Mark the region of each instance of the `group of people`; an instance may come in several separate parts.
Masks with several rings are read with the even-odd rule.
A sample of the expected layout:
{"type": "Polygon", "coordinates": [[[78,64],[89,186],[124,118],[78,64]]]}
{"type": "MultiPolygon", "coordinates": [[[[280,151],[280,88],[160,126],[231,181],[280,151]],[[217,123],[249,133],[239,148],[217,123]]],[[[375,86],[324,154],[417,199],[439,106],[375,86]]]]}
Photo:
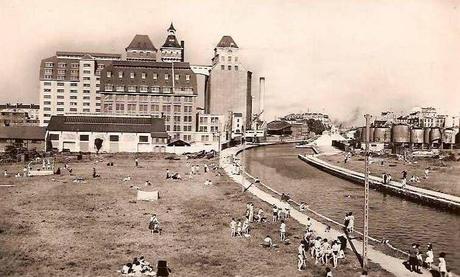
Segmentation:
{"type": "Polygon", "coordinates": [[[146,261],[145,260],[143,256],[142,256],[138,258],[136,257],[134,258],[132,263],[128,263],[124,265],[123,266],[121,270],[122,275],[123,274],[135,274],[133,275],[143,274],[150,275],[149,273],[153,273],[153,269],[150,264],[146,261]]]}
{"type": "Polygon", "coordinates": [[[248,202],[246,205],[246,209],[244,218],[243,222],[239,219],[232,218],[230,223],[231,235],[233,237],[240,237],[244,236],[248,237],[250,230],[250,223],[256,222],[261,223],[266,222],[266,218],[264,216],[264,212],[260,207],[256,214],[255,211],[254,203],[248,202]]]}
{"type": "MultiPolygon", "coordinates": [[[[434,256],[433,247],[431,243],[427,245],[427,250],[425,254],[425,261],[423,258],[422,252],[420,249],[420,245],[416,243],[413,243],[411,248],[409,251],[409,256],[408,265],[411,272],[416,271],[414,272],[421,273],[421,267],[424,267],[430,270],[433,268],[434,260],[434,256]]],[[[445,259],[446,254],[442,251],[439,256],[439,260],[438,269],[441,277],[447,277],[449,273],[445,259]]]]}
{"type": "Polygon", "coordinates": [[[181,176],[178,172],[172,173],[168,170],[170,169],[166,169],[166,179],[178,180],[182,180],[182,178],[181,176]]]}
{"type": "Polygon", "coordinates": [[[283,209],[283,207],[279,207],[275,205],[272,206],[272,221],[275,222],[287,219],[290,217],[290,207],[288,203],[283,209]]]}
{"type": "Polygon", "coordinates": [[[161,230],[160,223],[156,215],[157,214],[152,214],[152,216],[150,218],[148,227],[151,233],[151,234],[158,233],[161,235],[161,230]]]}

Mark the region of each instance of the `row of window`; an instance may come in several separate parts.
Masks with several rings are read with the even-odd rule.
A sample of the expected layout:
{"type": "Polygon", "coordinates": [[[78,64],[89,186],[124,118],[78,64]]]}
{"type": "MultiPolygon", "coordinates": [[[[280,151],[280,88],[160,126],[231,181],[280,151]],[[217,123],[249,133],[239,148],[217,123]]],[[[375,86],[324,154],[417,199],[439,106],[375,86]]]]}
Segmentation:
{"type": "MultiPolygon", "coordinates": [[[[131,85],[126,86],[122,85],[119,85],[115,86],[115,91],[120,92],[125,92],[126,89],[129,92],[135,92],[139,91],[140,92],[167,93],[172,93],[172,87],[166,87],[152,86],[149,88],[148,86],[144,85],[139,86],[131,85]]],[[[175,88],[176,92],[178,91],[190,94],[193,94],[193,88],[187,87],[182,87],[179,89],[175,88]]],[[[105,87],[105,91],[114,91],[114,86],[111,84],[106,84],[105,87]]]]}
{"type": "MultiPolygon", "coordinates": [[[[136,105],[138,104],[130,104],[118,103],[114,104],[106,103],[103,108],[104,112],[110,112],[114,111],[118,113],[123,113],[126,111],[130,113],[138,113],[143,114],[151,112],[160,112],[160,105],[156,104],[152,105],[142,104],[136,105]]],[[[161,112],[172,113],[171,105],[161,105],[161,112]]],[[[173,113],[178,113],[182,112],[181,105],[173,105],[173,113]]],[[[192,113],[192,106],[184,106],[183,109],[184,113],[192,113]]],[[[192,122],[192,117],[187,115],[188,116],[184,116],[184,122],[192,122]]],[[[176,120],[180,121],[180,118],[176,120]]]]}
{"type": "Polygon", "coordinates": [[[161,102],[159,101],[167,102],[171,102],[172,100],[175,102],[186,102],[190,103],[193,102],[194,97],[186,96],[169,96],[149,95],[105,95],[104,98],[105,101],[109,101],[113,100],[118,101],[128,100],[129,101],[134,101],[149,102],[147,101],[156,102],[161,102]]]}
{"type": "MultiPolygon", "coordinates": [[[[208,132],[208,126],[200,126],[199,129],[200,132],[208,132]]],[[[218,126],[210,126],[210,132],[218,132],[218,126]]]]}
{"type": "MultiPolygon", "coordinates": [[[[67,67],[67,63],[63,62],[58,62],[57,65],[58,68],[65,68],[67,67]]],[[[45,68],[50,68],[54,67],[54,62],[45,62],[45,68]]],[[[73,68],[79,68],[79,63],[77,63],[73,62],[75,63],[70,63],[70,67],[73,68]]],[[[83,63],[83,67],[88,68],[92,66],[92,64],[90,63],[83,63]]],[[[97,69],[101,69],[101,70],[106,66],[103,64],[98,64],[97,67],[97,69]]]]}
{"type": "MultiPolygon", "coordinates": [[[[232,60],[232,56],[228,56],[227,58],[228,62],[231,62],[232,60]]],[[[234,62],[238,62],[238,57],[236,56],[233,58],[234,62]]],[[[221,56],[221,61],[225,61],[225,56],[221,56]]]]}
{"type": "MultiPolygon", "coordinates": [[[[179,74],[175,74],[175,80],[178,81],[184,78],[183,75],[179,74]]],[[[147,79],[147,75],[149,75],[145,72],[141,72],[143,73],[140,73],[141,79],[147,79]]],[[[169,80],[171,76],[169,73],[164,73],[163,75],[165,80],[169,80]]],[[[158,73],[153,73],[151,78],[155,80],[157,80],[159,76],[158,73]]],[[[124,72],[122,71],[118,71],[118,78],[123,78],[124,76],[124,72]]],[[[134,72],[130,72],[129,75],[130,78],[133,79],[136,77],[136,73],[134,72]]],[[[107,78],[111,78],[112,77],[112,73],[111,71],[107,71],[107,78]]],[[[190,74],[185,74],[185,78],[186,81],[190,81],[190,74]]]]}
{"type": "MultiPolygon", "coordinates": [[[[138,142],[143,143],[148,143],[149,141],[149,136],[145,135],[140,135],[138,138],[138,142]]],[[[114,142],[119,142],[120,137],[118,136],[120,135],[110,135],[109,137],[109,141],[114,142]]],[[[83,135],[83,134],[79,136],[79,141],[82,142],[88,142],[89,140],[89,135],[83,135]]],[[[51,141],[58,141],[60,136],[58,135],[60,134],[50,134],[50,137],[49,137],[51,141]]],[[[151,140],[156,143],[165,143],[166,141],[166,139],[162,138],[155,138],[151,140]]]]}
{"type": "MultiPolygon", "coordinates": [[[[232,70],[232,66],[230,65],[227,66],[228,71],[231,71],[232,70]]],[[[235,72],[236,71],[240,70],[238,69],[238,65],[235,65],[234,68],[235,72]]],[[[221,70],[225,70],[225,65],[221,65],[221,70]]]]}

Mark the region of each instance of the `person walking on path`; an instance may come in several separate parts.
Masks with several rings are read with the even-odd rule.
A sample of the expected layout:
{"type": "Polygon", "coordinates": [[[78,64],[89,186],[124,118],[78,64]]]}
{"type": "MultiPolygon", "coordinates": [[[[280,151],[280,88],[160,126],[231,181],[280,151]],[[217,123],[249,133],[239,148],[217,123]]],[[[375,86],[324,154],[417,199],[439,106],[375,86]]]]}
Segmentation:
{"type": "Polygon", "coordinates": [[[283,243],[286,239],[286,223],[285,225],[284,220],[281,220],[280,231],[280,239],[283,243]]]}

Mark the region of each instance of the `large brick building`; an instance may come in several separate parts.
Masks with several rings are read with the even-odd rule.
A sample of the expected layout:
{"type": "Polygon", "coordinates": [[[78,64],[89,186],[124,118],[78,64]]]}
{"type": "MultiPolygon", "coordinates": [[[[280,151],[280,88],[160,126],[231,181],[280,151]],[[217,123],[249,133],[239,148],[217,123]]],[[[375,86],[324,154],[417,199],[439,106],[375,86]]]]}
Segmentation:
{"type": "Polygon", "coordinates": [[[52,115],[62,115],[66,113],[96,113],[100,112],[99,78],[101,70],[112,61],[121,59],[121,55],[117,54],[94,53],[78,52],[56,52],[56,55],[42,60],[40,68],[40,108],[39,117],[41,126],[47,125],[52,115]]]}

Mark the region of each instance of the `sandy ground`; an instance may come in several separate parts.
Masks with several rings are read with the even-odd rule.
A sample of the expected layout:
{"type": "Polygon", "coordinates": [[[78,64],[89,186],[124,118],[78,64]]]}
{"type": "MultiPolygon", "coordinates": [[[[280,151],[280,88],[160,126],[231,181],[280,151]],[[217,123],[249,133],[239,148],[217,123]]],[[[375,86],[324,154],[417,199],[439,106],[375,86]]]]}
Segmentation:
{"type": "MultiPolygon", "coordinates": [[[[246,203],[251,201],[268,213],[270,206],[245,193],[241,193],[240,189],[225,176],[217,176],[215,172],[188,177],[190,161],[176,161],[166,160],[161,157],[140,157],[140,168],[135,168],[133,156],[119,155],[115,156],[101,156],[99,163],[95,159],[69,163],[73,170],[73,176],[64,170],[61,176],[22,178],[10,178],[0,177],[0,184],[16,187],[0,187],[0,263],[0,276],[117,276],[116,270],[137,256],[145,256],[146,260],[154,264],[160,259],[166,259],[175,276],[324,276],[325,266],[315,266],[309,259],[308,270],[300,273],[296,269],[297,246],[304,227],[294,221],[288,221],[288,236],[293,243],[274,250],[267,250],[258,245],[268,233],[278,242],[278,224],[253,224],[252,236],[248,239],[230,237],[229,222],[232,217],[243,218],[246,203]],[[143,190],[160,192],[160,200],[153,202],[135,202],[136,190],[130,186],[138,186],[143,190]],[[157,213],[164,233],[151,235],[147,228],[150,213],[157,213]],[[185,178],[181,181],[164,180],[166,167],[173,172],[180,172],[185,178]],[[77,176],[85,177],[87,182],[78,184],[71,181],[77,176]],[[102,177],[97,179],[90,178],[94,166],[102,177]],[[206,178],[212,179],[213,186],[203,186],[206,178]],[[121,181],[128,174],[134,178],[128,182],[121,181]],[[114,161],[115,167],[106,167],[107,161],[114,161]],[[144,187],[145,180],[150,180],[153,186],[144,187]]],[[[351,253],[334,271],[334,276],[359,276],[360,269],[356,257],[351,253]]],[[[372,263],[370,276],[392,276],[372,263]]],[[[20,165],[1,167],[11,172],[20,170],[20,165]]],[[[208,160],[192,160],[198,164],[216,162],[208,160]]]]}
{"type": "MultiPolygon", "coordinates": [[[[420,177],[421,182],[407,182],[414,186],[441,192],[457,196],[460,196],[460,162],[450,161],[443,161],[431,159],[417,159],[415,163],[405,163],[394,158],[385,158],[383,167],[380,163],[381,158],[370,158],[374,161],[370,165],[370,170],[372,175],[381,177],[384,173],[388,173],[392,175],[393,180],[399,181],[402,177],[402,171],[405,170],[408,172],[408,181],[412,175],[420,177]],[[428,179],[423,179],[425,168],[430,168],[430,171],[428,179]]],[[[355,156],[345,164],[343,154],[336,154],[334,155],[323,155],[319,157],[326,161],[355,171],[364,172],[364,156],[355,156]]]]}

